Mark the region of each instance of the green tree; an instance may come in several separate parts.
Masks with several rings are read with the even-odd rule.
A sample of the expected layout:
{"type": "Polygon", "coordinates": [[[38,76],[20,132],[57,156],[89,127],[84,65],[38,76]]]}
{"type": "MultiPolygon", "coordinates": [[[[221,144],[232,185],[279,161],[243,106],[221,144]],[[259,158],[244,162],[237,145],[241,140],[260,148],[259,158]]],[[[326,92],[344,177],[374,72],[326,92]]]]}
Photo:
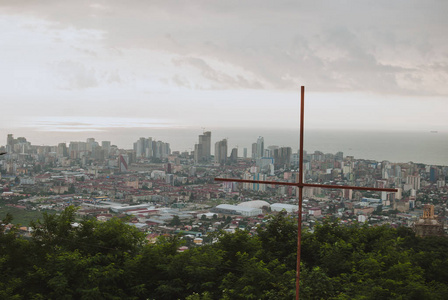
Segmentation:
{"type": "MultiPolygon", "coordinates": [[[[143,233],[117,219],[99,223],[96,219],[82,219],[76,223],[75,208],[70,207],[58,215],[47,214],[33,224],[34,232],[30,239],[21,238],[18,227],[7,225],[11,220],[11,216],[6,216],[0,226],[0,299],[206,299],[293,299],[295,287],[296,220],[283,214],[272,216],[263,228],[258,228],[255,235],[239,230],[234,233],[219,232],[211,236],[218,242],[178,253],[181,242],[177,236],[159,238],[155,244],[147,244],[143,233]]],[[[447,276],[448,262],[448,240],[444,238],[419,238],[408,229],[396,229],[385,226],[371,227],[364,225],[342,226],[336,220],[315,225],[314,232],[303,230],[302,236],[301,299],[445,299],[448,292],[447,276]]]]}
{"type": "Polygon", "coordinates": [[[170,222],[170,225],[173,226],[180,226],[182,224],[180,219],[179,216],[176,215],[175,214],[170,222]]]}
{"type": "Polygon", "coordinates": [[[296,262],[297,236],[297,221],[283,213],[280,213],[276,215],[271,215],[265,228],[258,228],[257,233],[262,245],[262,250],[261,258],[265,261],[270,261],[276,259],[283,263],[288,267],[295,270],[296,262]]]}
{"type": "Polygon", "coordinates": [[[74,184],[71,184],[68,190],[68,194],[72,194],[76,193],[76,192],[74,184]]]}

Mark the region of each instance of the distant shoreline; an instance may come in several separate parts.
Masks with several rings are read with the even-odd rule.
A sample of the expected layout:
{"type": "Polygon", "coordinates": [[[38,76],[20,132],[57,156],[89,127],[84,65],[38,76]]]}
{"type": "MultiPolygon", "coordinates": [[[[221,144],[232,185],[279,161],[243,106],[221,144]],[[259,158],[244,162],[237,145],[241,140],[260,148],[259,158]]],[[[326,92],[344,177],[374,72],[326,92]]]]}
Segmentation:
{"type": "MultiPolygon", "coordinates": [[[[402,163],[409,162],[448,166],[448,133],[438,131],[436,135],[426,131],[416,132],[390,131],[335,130],[309,129],[305,132],[305,151],[312,153],[317,150],[326,153],[334,153],[341,151],[346,155],[353,156],[358,159],[370,159],[378,161],[387,160],[391,162],[402,163]]],[[[170,128],[156,129],[134,128],[115,128],[94,132],[72,132],[68,133],[58,132],[38,132],[15,130],[7,131],[17,137],[23,136],[34,145],[46,145],[53,146],[63,142],[68,144],[72,141],[84,141],[88,138],[93,137],[99,142],[107,140],[122,149],[132,149],[134,143],[141,137],[152,137],[153,139],[170,143],[172,151],[192,151],[198,142],[198,137],[203,131],[199,128],[170,128]]],[[[259,129],[249,128],[244,129],[230,128],[205,128],[212,132],[212,154],[214,150],[214,144],[218,141],[228,137],[228,152],[238,145],[238,156],[243,157],[243,149],[247,147],[247,152],[250,157],[253,144],[260,135],[264,137],[265,147],[272,145],[291,147],[293,152],[298,152],[298,129],[272,129],[268,127],[259,129]]],[[[6,133],[1,144],[6,145],[6,133]]]]}

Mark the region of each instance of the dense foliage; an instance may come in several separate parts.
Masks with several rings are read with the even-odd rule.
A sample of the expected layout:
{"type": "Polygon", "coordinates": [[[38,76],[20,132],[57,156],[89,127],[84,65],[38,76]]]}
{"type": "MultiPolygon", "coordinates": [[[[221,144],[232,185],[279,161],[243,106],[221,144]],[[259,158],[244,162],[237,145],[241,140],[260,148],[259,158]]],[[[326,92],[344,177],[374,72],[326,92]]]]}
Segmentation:
{"type": "MultiPolygon", "coordinates": [[[[59,215],[44,215],[43,219],[33,224],[34,229],[32,239],[21,238],[15,228],[5,232],[3,227],[0,234],[0,299],[190,299],[293,299],[295,285],[296,235],[296,224],[294,220],[281,214],[272,217],[264,228],[259,228],[256,237],[243,230],[232,234],[221,233],[216,235],[216,243],[181,252],[177,251],[182,242],[177,238],[162,238],[155,244],[147,244],[141,232],[117,219],[104,222],[86,219],[75,226],[74,209],[69,208],[59,215]]],[[[336,222],[327,222],[316,226],[314,232],[303,231],[302,254],[301,299],[445,299],[448,294],[448,238],[417,238],[409,228],[370,227],[363,225],[348,227],[339,226],[336,222]]],[[[10,220],[9,216],[2,223],[7,224],[10,220]]]]}

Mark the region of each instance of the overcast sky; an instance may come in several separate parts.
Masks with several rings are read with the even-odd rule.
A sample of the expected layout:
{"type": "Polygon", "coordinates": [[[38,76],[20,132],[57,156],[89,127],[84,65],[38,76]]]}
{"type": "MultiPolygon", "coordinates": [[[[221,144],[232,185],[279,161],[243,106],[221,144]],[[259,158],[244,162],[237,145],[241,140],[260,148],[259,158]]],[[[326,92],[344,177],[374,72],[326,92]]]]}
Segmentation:
{"type": "Polygon", "coordinates": [[[40,136],[60,138],[61,133],[84,133],[85,137],[114,128],[196,128],[199,134],[204,127],[210,130],[226,128],[293,128],[298,126],[298,104],[300,85],[306,85],[306,124],[307,128],[448,131],[448,1],[278,1],[166,1],[132,0],[122,1],[0,0],[0,97],[1,101],[0,144],[6,144],[6,133],[20,134],[36,140],[40,136]]]}

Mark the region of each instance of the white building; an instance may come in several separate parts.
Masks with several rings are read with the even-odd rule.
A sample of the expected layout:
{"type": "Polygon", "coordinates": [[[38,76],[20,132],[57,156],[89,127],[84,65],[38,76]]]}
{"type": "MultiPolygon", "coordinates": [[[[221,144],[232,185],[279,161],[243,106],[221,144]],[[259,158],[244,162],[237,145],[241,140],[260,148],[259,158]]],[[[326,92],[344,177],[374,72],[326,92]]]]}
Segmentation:
{"type": "Polygon", "coordinates": [[[261,200],[252,200],[254,201],[250,201],[239,203],[238,206],[253,208],[257,208],[261,209],[264,207],[270,207],[270,205],[268,202],[261,200]]]}
{"type": "Polygon", "coordinates": [[[289,213],[294,213],[298,211],[298,205],[293,205],[280,203],[276,203],[271,205],[271,210],[274,211],[280,211],[284,210],[289,213]]]}
{"type": "Polygon", "coordinates": [[[255,208],[240,206],[225,204],[221,204],[217,206],[216,205],[215,211],[229,214],[233,214],[247,216],[256,216],[260,214],[262,214],[262,209],[258,208],[255,208]]]}

